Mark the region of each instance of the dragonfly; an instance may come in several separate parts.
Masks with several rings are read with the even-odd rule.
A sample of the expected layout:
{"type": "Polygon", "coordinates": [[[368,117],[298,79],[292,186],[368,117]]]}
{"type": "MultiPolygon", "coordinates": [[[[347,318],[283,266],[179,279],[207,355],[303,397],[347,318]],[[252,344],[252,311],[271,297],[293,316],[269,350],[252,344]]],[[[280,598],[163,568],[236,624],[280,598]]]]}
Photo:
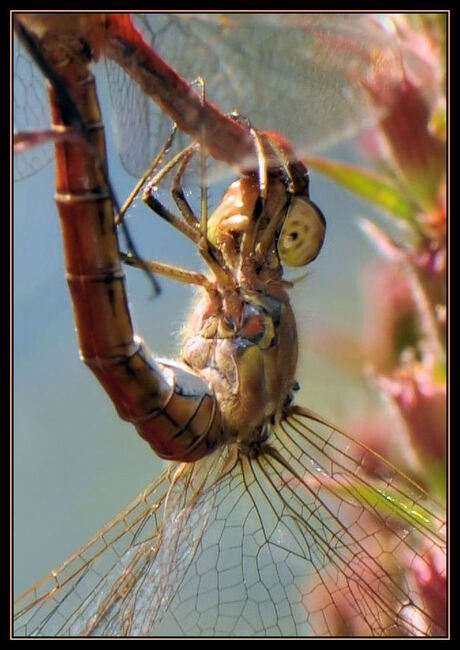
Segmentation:
{"type": "MultiPolygon", "coordinates": [[[[389,603],[400,588],[391,577],[382,557],[391,555],[391,540],[380,539],[375,529],[376,523],[404,514],[406,525],[416,528],[415,521],[436,540],[438,520],[421,502],[421,493],[388,464],[384,487],[369,486],[359,473],[365,448],[310,412],[300,410],[285,414],[282,445],[289,458],[289,480],[280,468],[250,462],[251,454],[248,450],[239,457],[235,447],[220,454],[218,465],[211,458],[175,473],[171,471],[150,486],[139,499],[56,574],[52,575],[49,603],[52,611],[57,598],[63,593],[61,608],[72,608],[70,600],[80,600],[73,621],[61,621],[61,633],[152,633],[153,621],[159,621],[169,604],[180,628],[203,634],[211,630],[235,634],[244,620],[248,633],[260,633],[262,629],[276,634],[293,632],[327,634],[329,621],[314,602],[313,594],[320,589],[331,594],[347,593],[346,586],[355,583],[360,595],[350,589],[347,603],[363,620],[375,624],[366,633],[383,633],[383,629],[396,631],[405,622],[411,629],[410,611],[418,605],[405,594],[397,612],[389,603]],[[97,597],[85,601],[81,594],[94,590],[99,570],[95,562],[106,561],[108,552],[117,554],[118,561],[96,588],[97,597]],[[245,586],[253,583],[252,595],[244,594],[245,609],[232,608],[238,590],[243,592],[241,547],[244,551],[245,586]],[[216,621],[209,613],[214,601],[216,566],[223,607],[216,621]],[[345,521],[359,528],[363,539],[354,539],[355,548],[346,538],[345,521]],[[274,603],[268,595],[273,574],[281,595],[274,603]],[[228,531],[239,527],[231,522],[239,515],[244,517],[245,526],[231,539],[228,531]],[[264,491],[264,485],[271,485],[271,495],[282,494],[279,501],[270,512],[270,499],[264,491]],[[67,596],[63,583],[66,570],[75,587],[67,596]],[[293,577],[307,575],[304,593],[293,577]],[[130,540],[130,548],[123,552],[117,550],[117,543],[126,543],[126,534],[130,540]],[[302,449],[300,461],[297,434],[311,449],[302,449]],[[173,523],[161,531],[160,514],[164,508],[163,518],[173,523]],[[152,601],[151,588],[158,585],[158,575],[160,579],[158,595],[152,601]],[[343,473],[343,481],[328,485],[343,473]],[[173,541],[172,548],[166,548],[165,538],[173,541]],[[258,497],[264,499],[264,507],[257,507],[258,497]],[[232,583],[232,575],[241,581],[239,586],[232,583]],[[360,553],[369,560],[360,565],[360,553]],[[194,565],[194,558],[201,558],[201,566],[194,565]],[[311,430],[306,428],[306,419],[313,425],[311,430]],[[348,453],[339,453],[345,443],[348,453]],[[393,488],[399,481],[405,488],[393,488]],[[197,597],[197,583],[203,595],[197,597]],[[351,511],[337,515],[338,509],[351,511]],[[314,432],[317,427],[327,433],[314,432]],[[341,466],[336,475],[332,469],[341,466]]],[[[39,624],[40,633],[46,633],[46,626],[53,617],[48,613],[39,624]]],[[[397,539],[415,554],[417,549],[405,541],[406,531],[397,539]]]]}

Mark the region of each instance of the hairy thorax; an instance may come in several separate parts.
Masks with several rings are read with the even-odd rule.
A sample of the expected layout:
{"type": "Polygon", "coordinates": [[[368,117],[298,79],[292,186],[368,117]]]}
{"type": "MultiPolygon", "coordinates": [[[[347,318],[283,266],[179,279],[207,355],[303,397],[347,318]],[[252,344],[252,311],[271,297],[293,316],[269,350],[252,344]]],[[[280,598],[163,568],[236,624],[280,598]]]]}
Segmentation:
{"type": "Polygon", "coordinates": [[[235,439],[241,446],[249,445],[263,436],[265,425],[276,420],[292,388],[297,360],[297,336],[293,314],[288,300],[262,293],[235,292],[226,296],[218,294],[212,300],[207,294],[195,306],[184,341],[182,353],[184,361],[208,381],[216,396],[222,416],[222,431],[224,439],[235,439]]]}

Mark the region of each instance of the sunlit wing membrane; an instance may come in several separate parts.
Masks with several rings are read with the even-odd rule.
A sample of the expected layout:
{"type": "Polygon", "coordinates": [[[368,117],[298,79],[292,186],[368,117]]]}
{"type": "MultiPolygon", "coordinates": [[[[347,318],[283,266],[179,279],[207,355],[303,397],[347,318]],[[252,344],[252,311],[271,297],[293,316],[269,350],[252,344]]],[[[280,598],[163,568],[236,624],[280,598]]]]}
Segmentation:
{"type": "MultiPolygon", "coordinates": [[[[298,151],[311,153],[368,127],[377,117],[369,102],[364,86],[376,71],[384,70],[387,82],[402,75],[400,43],[396,39],[390,23],[375,15],[315,14],[248,15],[236,14],[153,14],[133,14],[133,19],[154,49],[190,83],[201,77],[206,82],[206,97],[226,112],[236,111],[249,117],[258,128],[275,130],[296,143],[298,151]]],[[[113,110],[113,119],[122,163],[128,172],[137,178],[144,172],[158,146],[170,133],[170,120],[161,110],[117,64],[107,59],[106,67],[113,110]]],[[[15,129],[47,128],[47,106],[44,85],[23,48],[15,44],[15,129]]],[[[29,175],[41,167],[49,157],[50,147],[40,147],[41,153],[27,152],[28,159],[39,157],[37,163],[19,162],[26,170],[18,168],[17,179],[29,175]]],[[[183,139],[177,138],[177,147],[183,146],[183,139]]]]}
{"type": "MultiPolygon", "coordinates": [[[[13,86],[13,124],[15,132],[39,132],[50,128],[49,112],[45,86],[43,79],[20,40],[15,38],[13,42],[13,61],[14,65],[13,86]]],[[[19,155],[14,155],[14,176],[15,180],[26,178],[42,168],[52,160],[53,155],[51,147],[47,144],[29,147],[19,155]]]]}
{"type": "MultiPolygon", "coordinates": [[[[311,152],[349,136],[369,126],[376,118],[370,107],[362,82],[384,66],[387,80],[401,75],[401,63],[393,32],[387,30],[377,17],[340,14],[329,15],[299,14],[294,15],[191,14],[160,14],[134,15],[134,20],[156,51],[191,82],[200,76],[206,81],[206,96],[225,112],[236,111],[247,116],[259,128],[275,130],[296,143],[298,150],[311,152]]],[[[139,177],[151,158],[142,156],[145,138],[140,147],[136,143],[139,133],[130,139],[121,134],[134,120],[144,125],[140,132],[157,142],[166,139],[168,128],[165,117],[153,102],[138,105],[134,117],[122,108],[132,106],[131,100],[120,105],[119,96],[131,94],[131,82],[118,73],[116,87],[113,96],[121,142],[128,142],[128,148],[121,147],[123,163],[130,173],[139,177]],[[148,109],[148,115],[141,115],[144,109],[148,109]]]]}
{"type": "Polygon", "coordinates": [[[300,410],[283,421],[273,435],[273,454],[253,459],[238,455],[235,448],[227,448],[193,465],[181,465],[175,477],[165,475],[151,485],[135,502],[60,568],[32,590],[18,603],[17,634],[38,635],[150,636],[164,634],[250,636],[358,634],[363,635],[435,635],[438,622],[432,620],[411,575],[411,564],[443,546],[443,521],[438,506],[405,477],[359,443],[300,410]],[[371,461],[380,477],[366,475],[365,468],[371,461]]]}
{"type": "Polygon", "coordinates": [[[113,582],[120,562],[131,547],[142,548],[142,544],[149,540],[152,545],[158,542],[160,528],[161,512],[169,485],[168,474],[163,474],[142,492],[134,502],[98,532],[96,536],[81,548],[57,569],[51,573],[24,594],[17,602],[17,634],[31,635],[69,634],[71,625],[82,625],[81,616],[89,594],[102,593],[107,575],[111,575],[113,582]]]}

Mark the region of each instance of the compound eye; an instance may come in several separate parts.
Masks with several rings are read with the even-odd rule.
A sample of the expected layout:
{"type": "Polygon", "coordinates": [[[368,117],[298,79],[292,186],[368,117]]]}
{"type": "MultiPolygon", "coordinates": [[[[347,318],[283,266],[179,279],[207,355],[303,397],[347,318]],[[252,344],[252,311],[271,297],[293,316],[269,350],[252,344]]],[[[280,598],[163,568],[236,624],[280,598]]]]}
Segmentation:
{"type": "Polygon", "coordinates": [[[320,251],[324,240],[326,228],[326,221],[320,210],[309,200],[297,196],[292,198],[285,220],[280,233],[277,246],[280,259],[285,265],[293,267],[305,266],[316,258],[320,251]]]}

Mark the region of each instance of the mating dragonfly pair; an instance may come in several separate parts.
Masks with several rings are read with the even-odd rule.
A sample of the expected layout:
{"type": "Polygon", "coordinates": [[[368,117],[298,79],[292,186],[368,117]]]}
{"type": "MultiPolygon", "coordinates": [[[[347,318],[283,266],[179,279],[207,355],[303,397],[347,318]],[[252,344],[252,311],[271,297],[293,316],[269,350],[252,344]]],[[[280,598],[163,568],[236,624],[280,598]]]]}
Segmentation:
{"type": "MultiPolygon", "coordinates": [[[[154,210],[194,242],[211,271],[209,276],[120,254],[116,235],[113,192],[107,181],[102,125],[93,80],[88,69],[88,36],[69,39],[77,25],[39,30],[31,22],[31,38],[45,58],[45,67],[58,75],[57,85],[52,78],[51,111],[56,144],[56,195],[62,227],[68,282],[72,296],[81,355],[112,399],[121,417],[131,421],[160,456],[176,462],[82,549],[18,600],[18,634],[53,635],[149,635],[161,633],[170,618],[188,635],[320,635],[353,633],[363,635],[431,634],[440,632],[410,572],[421,558],[442,545],[442,517],[415,484],[359,442],[294,402],[297,349],[296,326],[288,295],[289,283],[283,279],[283,264],[301,266],[315,259],[324,238],[325,222],[318,208],[309,200],[307,172],[287,143],[276,135],[250,129],[245,121],[224,117],[219,135],[200,116],[209,105],[198,93],[180,116],[191,115],[180,127],[192,131],[198,140],[153,174],[144,197],[154,210]],[[156,360],[134,334],[128,307],[121,260],[202,287],[187,328],[180,362],[156,360]],[[240,160],[255,150],[258,164],[243,162],[246,173],[229,188],[218,207],[208,219],[204,186],[200,219],[195,218],[182,190],[181,180],[191,156],[201,156],[205,147],[218,157],[234,156],[240,160]],[[180,217],[163,206],[152,191],[170,170],[176,170],[173,189],[180,217]],[[69,118],[67,92],[77,111],[69,118]],[[239,143],[237,154],[227,137],[239,143]]],[[[117,34],[109,46],[141,68],[137,51],[117,34]]],[[[155,169],[167,153],[166,145],[157,158],[155,169]]],[[[104,46],[95,38],[91,50],[104,46]]]]}

